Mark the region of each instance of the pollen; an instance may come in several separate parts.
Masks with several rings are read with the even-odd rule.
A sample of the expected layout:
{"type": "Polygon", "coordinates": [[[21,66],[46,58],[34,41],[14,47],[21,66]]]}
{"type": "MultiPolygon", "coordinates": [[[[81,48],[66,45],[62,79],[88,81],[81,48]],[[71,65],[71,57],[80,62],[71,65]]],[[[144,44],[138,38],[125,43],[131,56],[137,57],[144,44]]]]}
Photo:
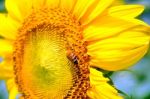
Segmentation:
{"type": "Polygon", "coordinates": [[[19,90],[22,94],[21,98],[26,99],[86,99],[88,98],[86,93],[90,86],[89,79],[89,57],[87,54],[86,43],[83,39],[82,32],[82,28],[81,23],[77,21],[75,17],[70,14],[70,13],[63,9],[57,8],[43,8],[34,10],[34,8],[32,12],[24,21],[21,28],[18,31],[18,35],[17,39],[14,44],[15,48],[14,53],[14,64],[15,77],[19,90]]]}

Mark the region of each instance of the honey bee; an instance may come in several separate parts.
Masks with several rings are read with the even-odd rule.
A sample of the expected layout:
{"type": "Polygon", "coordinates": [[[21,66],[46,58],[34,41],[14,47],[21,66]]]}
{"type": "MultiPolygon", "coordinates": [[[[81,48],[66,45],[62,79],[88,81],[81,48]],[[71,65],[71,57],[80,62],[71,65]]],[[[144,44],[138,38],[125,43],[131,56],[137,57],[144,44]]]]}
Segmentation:
{"type": "Polygon", "coordinates": [[[67,52],[67,58],[75,64],[78,64],[78,57],[74,54],[76,53],[74,53],[69,50],[67,52]]]}

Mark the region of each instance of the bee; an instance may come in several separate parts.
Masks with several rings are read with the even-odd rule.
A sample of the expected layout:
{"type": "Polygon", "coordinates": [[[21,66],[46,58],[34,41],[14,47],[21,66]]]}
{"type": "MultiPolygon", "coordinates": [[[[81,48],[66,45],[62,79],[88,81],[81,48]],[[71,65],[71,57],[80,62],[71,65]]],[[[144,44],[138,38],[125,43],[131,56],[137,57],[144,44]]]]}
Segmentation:
{"type": "Polygon", "coordinates": [[[74,54],[76,53],[74,53],[69,50],[67,52],[67,58],[75,64],[77,65],[78,63],[78,57],[74,54]]]}

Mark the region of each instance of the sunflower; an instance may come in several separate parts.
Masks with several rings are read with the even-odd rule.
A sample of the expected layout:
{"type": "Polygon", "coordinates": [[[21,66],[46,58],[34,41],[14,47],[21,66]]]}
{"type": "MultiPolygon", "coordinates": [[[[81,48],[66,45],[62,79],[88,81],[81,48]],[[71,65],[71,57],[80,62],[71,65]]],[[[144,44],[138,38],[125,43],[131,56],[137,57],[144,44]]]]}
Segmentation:
{"type": "Polygon", "coordinates": [[[0,54],[3,59],[0,65],[0,79],[5,79],[9,93],[9,99],[14,99],[20,92],[20,98],[23,99],[63,99],[88,99],[86,98],[95,99],[122,99],[122,98],[114,87],[108,84],[109,79],[104,77],[100,69],[111,71],[122,70],[132,65],[144,56],[148,49],[149,43],[149,26],[145,23],[135,18],[143,11],[144,7],[140,5],[120,5],[114,0],[15,0],[6,0],[5,5],[8,13],[0,13],[0,34],[2,37],[0,40],[0,54]]]}

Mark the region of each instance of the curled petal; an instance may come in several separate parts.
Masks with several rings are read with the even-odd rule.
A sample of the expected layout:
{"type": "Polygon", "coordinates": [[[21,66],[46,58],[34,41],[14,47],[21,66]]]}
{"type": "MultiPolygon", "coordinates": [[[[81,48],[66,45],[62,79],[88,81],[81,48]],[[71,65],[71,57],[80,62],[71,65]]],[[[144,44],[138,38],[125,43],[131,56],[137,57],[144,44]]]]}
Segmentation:
{"type": "Polygon", "coordinates": [[[116,89],[115,91],[115,88],[108,84],[108,83],[106,82],[110,80],[106,78],[102,75],[102,72],[95,70],[97,69],[91,68],[90,69],[90,80],[91,88],[87,91],[87,95],[91,98],[89,99],[123,99],[118,93],[116,89]]]}

